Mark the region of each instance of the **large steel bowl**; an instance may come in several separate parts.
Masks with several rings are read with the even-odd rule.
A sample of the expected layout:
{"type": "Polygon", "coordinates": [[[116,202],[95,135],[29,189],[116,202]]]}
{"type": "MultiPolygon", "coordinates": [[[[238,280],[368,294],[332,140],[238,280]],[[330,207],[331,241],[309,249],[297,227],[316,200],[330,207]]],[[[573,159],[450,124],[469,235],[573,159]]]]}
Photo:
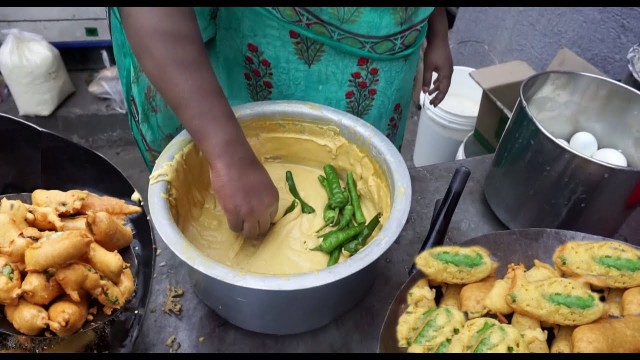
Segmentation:
{"type": "MultiPolygon", "coordinates": [[[[152,182],[149,187],[148,200],[152,221],[162,239],[172,251],[190,267],[190,277],[199,298],[221,316],[239,327],[256,332],[281,335],[299,333],[315,329],[327,324],[356,305],[367,293],[375,279],[375,263],[397,238],[407,219],[411,201],[411,183],[407,167],[399,152],[383,134],[366,122],[345,112],[312,103],[293,101],[267,101],[237,106],[234,110],[240,122],[256,119],[275,122],[279,119],[293,119],[338,127],[341,135],[367,153],[379,166],[388,183],[391,197],[391,210],[387,221],[367,246],[346,261],[320,271],[293,275],[267,275],[243,272],[219,263],[204,255],[186,239],[174,221],[167,199],[163,196],[167,191],[167,181],[152,182]]],[[[154,171],[160,169],[191,141],[190,135],[184,130],[165,149],[157,160],[154,171]]]]}
{"type": "Polygon", "coordinates": [[[498,217],[511,229],[536,228],[558,228],[613,238],[640,202],[640,92],[610,79],[583,73],[550,71],[534,75],[523,82],[520,92],[520,98],[498,146],[484,186],[484,191],[489,204],[498,217]],[[628,160],[629,167],[615,166],[584,155],[559,142],[558,137],[567,140],[577,131],[588,131],[596,137],[600,148],[607,147],[621,150],[628,160]]]}

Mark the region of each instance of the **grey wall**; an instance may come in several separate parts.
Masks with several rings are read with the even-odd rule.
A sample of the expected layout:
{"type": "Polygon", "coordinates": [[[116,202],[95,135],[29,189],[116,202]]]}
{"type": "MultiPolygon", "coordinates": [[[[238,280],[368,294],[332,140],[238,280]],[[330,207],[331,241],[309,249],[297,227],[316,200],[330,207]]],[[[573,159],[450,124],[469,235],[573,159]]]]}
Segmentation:
{"type": "Polygon", "coordinates": [[[632,46],[640,42],[640,7],[614,8],[572,7],[491,7],[487,8],[473,7],[461,7],[450,36],[454,65],[466,66],[477,68],[514,60],[522,60],[528,62],[536,71],[544,71],[560,47],[566,47],[595,66],[610,77],[617,80],[622,79],[627,72],[626,54],[632,46]]]}

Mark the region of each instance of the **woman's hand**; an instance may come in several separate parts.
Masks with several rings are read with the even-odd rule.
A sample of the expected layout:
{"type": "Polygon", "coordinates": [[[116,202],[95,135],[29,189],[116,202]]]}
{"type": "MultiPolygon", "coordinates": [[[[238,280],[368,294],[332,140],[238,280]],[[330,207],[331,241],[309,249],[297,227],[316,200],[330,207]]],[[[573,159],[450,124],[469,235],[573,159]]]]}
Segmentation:
{"type": "Polygon", "coordinates": [[[242,233],[244,237],[249,238],[265,234],[268,230],[278,211],[279,194],[269,175],[245,141],[241,141],[237,146],[233,146],[223,157],[218,157],[211,165],[211,185],[217,199],[226,215],[229,228],[235,232],[242,233]]]}
{"type": "Polygon", "coordinates": [[[452,57],[448,41],[448,25],[445,10],[439,7],[435,9],[429,20],[429,26],[427,34],[427,46],[424,55],[423,82],[423,91],[430,96],[434,96],[430,100],[430,104],[435,107],[439,105],[445,97],[449,89],[453,72],[453,64],[452,57]],[[432,76],[435,71],[437,77],[431,88],[432,76]]]}

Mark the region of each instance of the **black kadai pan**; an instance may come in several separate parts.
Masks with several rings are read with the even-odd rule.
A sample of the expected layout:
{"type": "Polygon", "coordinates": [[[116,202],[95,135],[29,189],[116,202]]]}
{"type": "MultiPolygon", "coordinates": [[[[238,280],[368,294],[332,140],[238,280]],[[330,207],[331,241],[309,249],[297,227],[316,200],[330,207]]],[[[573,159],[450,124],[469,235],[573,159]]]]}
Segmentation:
{"type": "MultiPolygon", "coordinates": [[[[136,190],[123,174],[103,156],[89,149],[53,133],[21,120],[4,114],[0,114],[0,197],[16,198],[29,200],[29,193],[37,189],[54,189],[64,191],[74,189],[88,190],[100,195],[108,195],[128,201],[136,190]]],[[[143,212],[128,217],[128,221],[133,230],[134,238],[130,247],[121,251],[124,260],[130,264],[136,280],[136,288],[133,296],[122,309],[116,312],[114,316],[97,326],[86,325],[83,329],[68,339],[57,337],[28,337],[30,341],[24,342],[24,336],[18,336],[10,323],[0,313],[0,351],[41,351],[58,349],[64,351],[130,352],[132,349],[142,323],[150,292],[155,255],[155,244],[147,214],[143,212]]],[[[95,323],[101,323],[97,317],[95,323]]]]}

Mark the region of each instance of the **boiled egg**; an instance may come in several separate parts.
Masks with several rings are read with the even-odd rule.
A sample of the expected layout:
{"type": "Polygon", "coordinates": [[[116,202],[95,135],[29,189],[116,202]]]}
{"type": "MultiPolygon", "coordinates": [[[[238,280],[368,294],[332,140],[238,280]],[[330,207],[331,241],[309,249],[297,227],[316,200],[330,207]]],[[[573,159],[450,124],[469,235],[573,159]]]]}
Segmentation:
{"type": "Polygon", "coordinates": [[[569,145],[572,149],[585,155],[590,156],[595,153],[598,149],[598,143],[595,137],[591,133],[582,131],[574,134],[569,141],[569,145]]]}
{"type": "Polygon", "coordinates": [[[591,157],[594,159],[602,161],[611,164],[619,166],[626,167],[628,163],[626,157],[619,151],[615,149],[609,148],[601,148],[594,153],[591,157]]]}

